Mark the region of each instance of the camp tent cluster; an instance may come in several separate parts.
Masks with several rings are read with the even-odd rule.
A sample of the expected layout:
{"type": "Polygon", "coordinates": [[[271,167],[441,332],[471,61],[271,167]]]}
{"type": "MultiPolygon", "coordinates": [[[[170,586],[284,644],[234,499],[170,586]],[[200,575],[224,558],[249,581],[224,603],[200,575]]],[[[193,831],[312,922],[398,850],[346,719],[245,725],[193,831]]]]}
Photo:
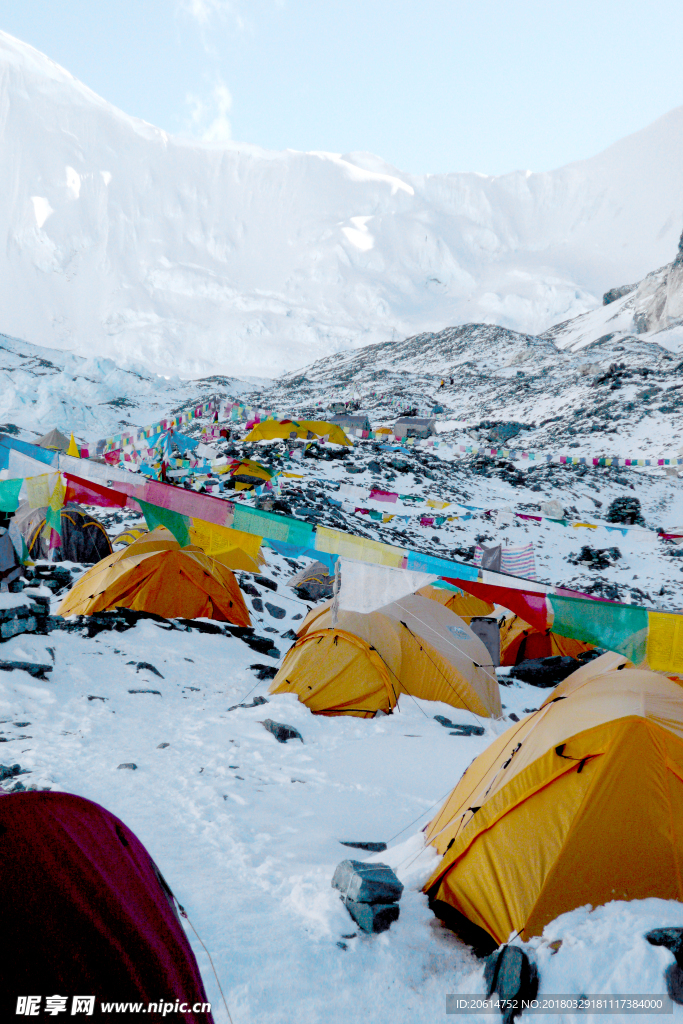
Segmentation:
{"type": "MultiPolygon", "coordinates": [[[[491,949],[515,934],[525,940],[541,934],[547,923],[576,906],[653,897],[683,901],[683,692],[679,678],[648,670],[636,655],[607,651],[579,668],[546,695],[540,707],[496,737],[468,768],[424,831],[425,842],[440,858],[424,887],[435,913],[480,950],[491,949]]],[[[502,665],[556,655],[580,656],[604,640],[609,605],[556,594],[510,599],[533,623],[487,598],[506,589],[431,574],[449,567],[445,560],[432,559],[421,577],[438,582],[365,613],[337,607],[334,597],[310,610],[270,686],[270,694],[294,694],[314,715],[365,718],[391,713],[405,699],[441,702],[470,715],[475,722],[502,719],[501,696],[491,654],[471,628],[473,618],[498,619],[502,665]]],[[[262,563],[261,538],[246,528],[288,529],[279,517],[235,506],[233,528],[148,502],[137,493],[149,527],[134,526],[116,538],[116,552],[103,526],[74,501],[59,505],[21,503],[0,545],[0,579],[7,584],[19,571],[17,554],[94,563],[61,602],[59,615],[90,615],[121,607],[171,618],[208,618],[248,628],[251,618],[233,570],[256,572],[262,563]],[[58,525],[60,546],[54,547],[54,525],[58,525]]],[[[162,967],[172,954],[179,971],[154,975],[154,985],[169,984],[169,992],[201,991],[201,983],[183,937],[165,920],[174,903],[153,863],[124,825],[94,805],[54,801],[6,804],[0,796],[0,830],[12,805],[12,843],[22,852],[31,828],[43,827],[53,845],[36,843],[37,879],[27,878],[40,898],[47,899],[51,871],[60,877],[60,857],[85,893],[99,871],[109,887],[125,886],[125,927],[133,928],[139,906],[166,931],[151,938],[162,967]],[[133,865],[112,852],[113,834],[126,850],[134,849],[133,865]]],[[[255,425],[247,441],[324,438],[339,445],[350,443],[340,426],[324,421],[267,420],[255,425]]],[[[315,600],[335,592],[335,560],[306,565],[289,583],[315,600]]],[[[269,479],[272,472],[256,460],[242,459],[229,465],[236,488],[249,487],[269,479]]],[[[62,917],[86,945],[95,921],[93,947],[106,957],[95,910],[62,917]]],[[[81,492],[123,508],[131,495],[81,480],[81,492]]],[[[51,988],[57,992],[68,972],[59,948],[46,954],[51,988]]],[[[75,442],[54,430],[35,443],[46,450],[74,455],[75,442]]],[[[4,922],[10,946],[21,951],[29,940],[23,925],[4,922]]],[[[644,632],[644,608],[620,610],[634,636],[644,632]]],[[[345,533],[338,547],[321,548],[320,555],[361,556],[345,533]]],[[[388,546],[365,539],[362,555],[369,559],[388,546]]],[[[131,975],[139,992],[150,984],[133,965],[131,975]]],[[[37,980],[22,960],[28,991],[37,980]]],[[[308,525],[306,555],[315,554],[308,525]]],[[[85,956],[84,970],[96,970],[85,956]]]]}

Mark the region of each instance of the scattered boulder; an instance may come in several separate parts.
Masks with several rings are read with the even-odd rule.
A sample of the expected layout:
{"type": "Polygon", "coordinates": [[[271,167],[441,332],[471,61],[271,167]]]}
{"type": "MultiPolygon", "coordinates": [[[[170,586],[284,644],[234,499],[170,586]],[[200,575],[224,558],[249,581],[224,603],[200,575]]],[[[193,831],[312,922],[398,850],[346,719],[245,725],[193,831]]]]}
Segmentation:
{"type": "Polygon", "coordinates": [[[277,582],[274,581],[265,576],[261,575],[253,575],[254,582],[261,586],[269,589],[277,592],[278,587],[277,582]]]}
{"type": "Polygon", "coordinates": [[[267,719],[260,722],[268,731],[272,733],[278,742],[285,743],[290,739],[294,739],[298,738],[303,743],[303,738],[299,732],[295,728],[285,724],[276,722],[270,719],[267,719]]]}
{"type": "MultiPolygon", "coordinates": [[[[251,671],[256,671],[257,679],[261,681],[273,679],[277,674],[278,669],[274,666],[265,665],[257,663],[249,666],[251,671]]],[[[265,702],[265,699],[261,699],[261,702],[265,702]]]]}
{"type": "Polygon", "coordinates": [[[485,729],[479,726],[466,724],[454,724],[455,731],[448,732],[450,736],[477,736],[484,735],[485,729]]]}
{"type": "Polygon", "coordinates": [[[556,685],[580,666],[582,662],[569,656],[552,656],[547,658],[529,659],[510,669],[509,676],[542,688],[550,688],[556,685]]]}
{"type": "Polygon", "coordinates": [[[675,957],[675,962],[667,967],[664,973],[668,994],[672,1001],[683,1005],[683,929],[678,927],[670,927],[651,930],[645,936],[646,940],[653,945],[667,947],[675,957]]]}
{"type": "Polygon", "coordinates": [[[387,904],[370,904],[356,901],[342,897],[343,902],[353,919],[364,932],[371,933],[380,933],[389,929],[392,923],[398,919],[400,913],[400,909],[397,903],[387,904]]]}
{"type": "Polygon", "coordinates": [[[385,864],[343,860],[336,868],[332,880],[331,885],[352,900],[363,903],[391,903],[400,899],[404,888],[392,868],[385,864]]]}
{"type": "Polygon", "coordinates": [[[441,715],[435,715],[434,718],[437,722],[446,728],[457,731],[450,732],[450,735],[474,736],[483,735],[485,731],[483,727],[474,725],[454,723],[449,719],[441,715]]]}
{"type": "MultiPolygon", "coordinates": [[[[219,625],[214,623],[197,620],[187,619],[178,619],[175,621],[188,630],[196,630],[201,633],[226,635],[225,630],[219,625]]],[[[171,628],[175,628],[170,621],[171,628]]]]}
{"type": "Polygon", "coordinates": [[[280,651],[275,647],[270,639],[254,635],[245,634],[240,637],[247,646],[258,653],[266,655],[276,659],[280,658],[280,651]]]}
{"type": "Polygon", "coordinates": [[[268,601],[265,602],[265,607],[269,614],[276,619],[281,619],[285,617],[286,611],[282,608],[268,601]]]}
{"type": "Polygon", "coordinates": [[[251,708],[262,705],[268,703],[268,701],[265,697],[259,696],[255,696],[250,704],[242,703],[230,707],[226,710],[231,711],[240,708],[251,708]]]}
{"type": "Polygon", "coordinates": [[[162,696],[162,692],[154,689],[130,689],[127,691],[131,694],[152,694],[162,696]]]}
{"type": "Polygon", "coordinates": [[[488,999],[495,993],[503,1000],[509,1000],[511,1005],[502,1014],[503,1024],[511,1024],[512,1020],[522,1012],[520,1004],[522,1000],[533,1000],[537,996],[539,984],[538,971],[525,952],[517,946],[503,945],[488,957],[485,965],[484,976],[488,999]]]}
{"type": "Polygon", "coordinates": [[[163,742],[157,745],[157,749],[164,749],[170,746],[171,745],[167,742],[163,742]]]}
{"type": "Polygon", "coordinates": [[[24,670],[32,676],[36,678],[44,680],[47,678],[46,673],[52,672],[54,666],[49,663],[40,663],[16,660],[18,661],[1,660],[0,663],[0,670],[5,671],[24,670]]]}
{"type": "Polygon", "coordinates": [[[622,496],[614,499],[610,504],[605,517],[607,522],[614,523],[622,523],[628,525],[637,525],[646,526],[642,514],[640,502],[637,498],[622,496]]]}
{"type": "Polygon", "coordinates": [[[331,884],[340,891],[342,901],[353,919],[364,932],[377,933],[387,930],[399,916],[398,901],[403,893],[403,886],[392,869],[388,865],[346,860],[337,865],[331,884]]]}
{"type": "Polygon", "coordinates": [[[361,841],[357,842],[351,841],[340,841],[340,844],[349,847],[363,850],[369,852],[384,852],[387,848],[387,844],[383,842],[365,842],[361,841]]]}
{"type": "Polygon", "coordinates": [[[617,560],[622,557],[620,551],[617,547],[613,547],[604,549],[596,549],[589,545],[584,545],[581,549],[579,555],[574,558],[571,557],[567,560],[572,564],[576,565],[580,563],[586,564],[591,569],[601,570],[611,566],[617,560]]]}
{"type": "Polygon", "coordinates": [[[122,769],[137,770],[137,764],[132,762],[128,763],[122,763],[117,766],[117,770],[122,769]]]}
{"type": "Polygon", "coordinates": [[[136,671],[147,670],[151,672],[158,677],[163,679],[165,677],[150,663],[146,662],[138,662],[136,666],[136,671]]]}
{"type": "Polygon", "coordinates": [[[18,763],[10,766],[0,765],[0,782],[23,774],[30,774],[29,770],[20,768],[22,767],[18,763]]]}

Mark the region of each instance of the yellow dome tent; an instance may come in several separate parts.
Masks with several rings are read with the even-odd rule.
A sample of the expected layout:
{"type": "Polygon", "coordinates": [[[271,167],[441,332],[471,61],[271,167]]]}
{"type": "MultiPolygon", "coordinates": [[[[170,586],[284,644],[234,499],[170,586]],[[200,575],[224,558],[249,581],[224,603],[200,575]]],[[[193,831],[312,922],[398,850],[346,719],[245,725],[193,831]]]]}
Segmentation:
{"type": "Polygon", "coordinates": [[[343,445],[351,445],[352,443],[339,425],[324,421],[265,420],[255,425],[248,435],[244,438],[244,442],[254,442],[264,440],[289,439],[293,434],[300,439],[307,439],[310,434],[312,438],[327,436],[331,442],[343,445]]]}
{"type": "Polygon", "coordinates": [[[368,614],[340,611],[336,626],[332,626],[331,601],[311,612],[302,625],[297,641],[287,654],[270,688],[271,693],[294,693],[315,713],[331,715],[342,714],[370,717],[379,710],[387,712],[393,709],[401,693],[428,700],[441,701],[483,717],[501,717],[499,688],[486,648],[461,619],[436,602],[413,595],[368,614]]]}
{"type": "Polygon", "coordinates": [[[228,471],[230,476],[235,482],[235,490],[241,490],[248,489],[262,484],[271,480],[273,476],[273,472],[257,461],[249,459],[243,459],[234,463],[230,466],[228,471]]]}
{"type": "Polygon", "coordinates": [[[160,527],[134,541],[131,545],[100,561],[84,574],[64,599],[57,612],[62,616],[87,615],[120,607],[153,612],[167,618],[209,618],[242,626],[250,626],[250,617],[240,590],[232,571],[194,545],[182,548],[165,527],[160,527]]]}
{"type": "Polygon", "coordinates": [[[633,663],[625,656],[614,652],[608,651],[589,662],[583,664],[553,688],[541,706],[542,707],[561,697],[565,697],[589,683],[596,678],[608,672],[620,671],[626,668],[634,668],[633,663]]]}
{"type": "Polygon", "coordinates": [[[493,616],[495,605],[460,590],[445,589],[429,585],[420,589],[417,593],[441,604],[460,617],[468,626],[474,616],[493,616]]]}
{"type": "Polygon", "coordinates": [[[471,764],[426,831],[426,839],[443,857],[424,887],[437,914],[462,934],[498,946],[516,932],[525,940],[540,933],[556,916],[580,906],[653,897],[682,901],[683,819],[683,690],[679,684],[651,671],[627,669],[600,674],[551,701],[503,733],[471,764]]]}

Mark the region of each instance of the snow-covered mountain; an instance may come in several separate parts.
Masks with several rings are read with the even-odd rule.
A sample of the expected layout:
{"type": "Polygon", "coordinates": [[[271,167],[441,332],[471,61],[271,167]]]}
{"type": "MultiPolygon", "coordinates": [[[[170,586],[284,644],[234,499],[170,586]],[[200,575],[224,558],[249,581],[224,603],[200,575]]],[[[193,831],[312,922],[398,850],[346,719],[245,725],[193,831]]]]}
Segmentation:
{"type": "Polygon", "coordinates": [[[205,144],[178,139],[116,110],[35,49],[0,32],[0,260],[1,330],[36,344],[145,365],[158,372],[188,376],[211,373],[275,375],[341,349],[477,320],[533,334],[598,306],[605,289],[640,278],[672,256],[681,227],[683,107],[595,157],[543,175],[520,171],[494,178],[472,173],[408,176],[369,154],[266,152],[246,144],[205,144]]]}

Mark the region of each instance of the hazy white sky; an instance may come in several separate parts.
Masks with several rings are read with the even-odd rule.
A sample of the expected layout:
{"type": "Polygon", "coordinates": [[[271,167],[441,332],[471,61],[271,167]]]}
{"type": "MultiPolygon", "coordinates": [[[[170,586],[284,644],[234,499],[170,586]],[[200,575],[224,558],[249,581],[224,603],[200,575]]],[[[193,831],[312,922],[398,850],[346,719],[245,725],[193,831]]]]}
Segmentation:
{"type": "Polygon", "coordinates": [[[228,137],[274,149],[326,150],[336,152],[371,151],[403,170],[417,172],[478,171],[495,174],[521,168],[544,171],[592,155],[683,102],[683,4],[678,0],[467,0],[129,0],[0,0],[0,28],[36,46],[113,104],[167,130],[218,139],[228,137]]]}

